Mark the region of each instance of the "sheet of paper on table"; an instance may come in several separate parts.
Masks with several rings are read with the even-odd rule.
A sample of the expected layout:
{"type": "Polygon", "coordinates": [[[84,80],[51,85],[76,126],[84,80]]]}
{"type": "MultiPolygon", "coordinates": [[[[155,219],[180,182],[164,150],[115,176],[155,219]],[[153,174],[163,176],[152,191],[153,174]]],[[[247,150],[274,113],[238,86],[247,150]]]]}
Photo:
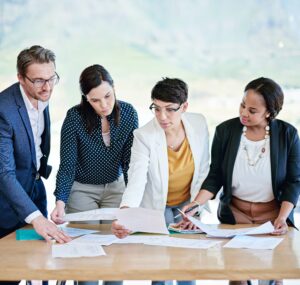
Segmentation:
{"type": "Polygon", "coordinates": [[[234,229],[217,229],[210,226],[201,222],[201,221],[193,217],[189,216],[188,215],[188,219],[195,225],[206,233],[208,237],[230,238],[239,235],[248,235],[267,234],[271,233],[274,231],[274,227],[271,222],[267,222],[257,227],[246,228],[234,229]]]}

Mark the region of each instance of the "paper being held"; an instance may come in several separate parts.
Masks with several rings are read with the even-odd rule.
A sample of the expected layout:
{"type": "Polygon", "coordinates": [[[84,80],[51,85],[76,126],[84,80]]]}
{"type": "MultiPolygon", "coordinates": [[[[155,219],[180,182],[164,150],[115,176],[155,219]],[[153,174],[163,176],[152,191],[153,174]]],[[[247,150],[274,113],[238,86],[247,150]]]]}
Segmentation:
{"type": "Polygon", "coordinates": [[[63,217],[63,220],[67,222],[70,221],[80,221],[99,220],[112,220],[116,219],[115,212],[119,209],[117,208],[99,208],[101,209],[96,209],[87,211],[79,212],[75,213],[67,214],[63,217]]]}
{"type": "Polygon", "coordinates": [[[165,223],[164,212],[162,211],[155,210],[143,208],[126,208],[116,211],[117,223],[134,232],[146,232],[150,233],[169,234],[168,230],[165,223]]]}

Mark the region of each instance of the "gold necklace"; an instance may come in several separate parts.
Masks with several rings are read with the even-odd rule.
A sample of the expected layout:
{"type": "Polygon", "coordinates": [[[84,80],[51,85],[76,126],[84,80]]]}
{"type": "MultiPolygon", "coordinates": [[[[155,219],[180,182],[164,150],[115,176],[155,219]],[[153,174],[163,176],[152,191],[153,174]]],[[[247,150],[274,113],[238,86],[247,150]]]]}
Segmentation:
{"type": "MultiPolygon", "coordinates": [[[[250,158],[248,148],[246,143],[245,140],[242,140],[242,149],[245,151],[248,163],[249,166],[253,166],[254,167],[263,156],[266,150],[266,145],[269,139],[269,134],[270,128],[268,124],[265,128],[264,144],[262,146],[260,150],[257,155],[255,155],[252,159],[250,158]]],[[[246,137],[247,128],[245,125],[243,128],[243,135],[245,139],[246,137]]]]}

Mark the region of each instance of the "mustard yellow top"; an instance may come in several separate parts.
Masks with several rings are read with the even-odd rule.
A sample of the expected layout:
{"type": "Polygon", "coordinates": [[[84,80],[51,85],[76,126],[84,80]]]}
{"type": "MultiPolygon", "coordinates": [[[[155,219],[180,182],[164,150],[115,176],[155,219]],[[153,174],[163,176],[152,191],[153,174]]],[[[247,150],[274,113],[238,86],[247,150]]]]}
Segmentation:
{"type": "Polygon", "coordinates": [[[193,177],[194,171],[194,162],[191,150],[187,138],[183,142],[178,151],[174,151],[168,147],[169,178],[168,187],[167,206],[174,206],[179,204],[190,199],[190,188],[193,177]]]}

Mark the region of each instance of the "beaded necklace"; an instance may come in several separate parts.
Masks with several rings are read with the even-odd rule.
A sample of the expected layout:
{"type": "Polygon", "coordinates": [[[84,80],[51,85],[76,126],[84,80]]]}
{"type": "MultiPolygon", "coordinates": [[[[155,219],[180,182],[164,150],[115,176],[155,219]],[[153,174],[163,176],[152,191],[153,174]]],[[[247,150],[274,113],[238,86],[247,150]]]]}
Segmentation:
{"type": "MultiPolygon", "coordinates": [[[[246,142],[245,144],[245,140],[242,140],[242,149],[245,151],[248,163],[249,166],[253,166],[254,167],[263,156],[266,150],[266,146],[269,139],[269,132],[270,128],[268,124],[265,128],[264,144],[262,146],[258,153],[259,154],[254,155],[254,157],[250,159],[249,152],[246,142]]],[[[247,127],[245,125],[243,128],[243,136],[246,138],[247,127]]]]}

